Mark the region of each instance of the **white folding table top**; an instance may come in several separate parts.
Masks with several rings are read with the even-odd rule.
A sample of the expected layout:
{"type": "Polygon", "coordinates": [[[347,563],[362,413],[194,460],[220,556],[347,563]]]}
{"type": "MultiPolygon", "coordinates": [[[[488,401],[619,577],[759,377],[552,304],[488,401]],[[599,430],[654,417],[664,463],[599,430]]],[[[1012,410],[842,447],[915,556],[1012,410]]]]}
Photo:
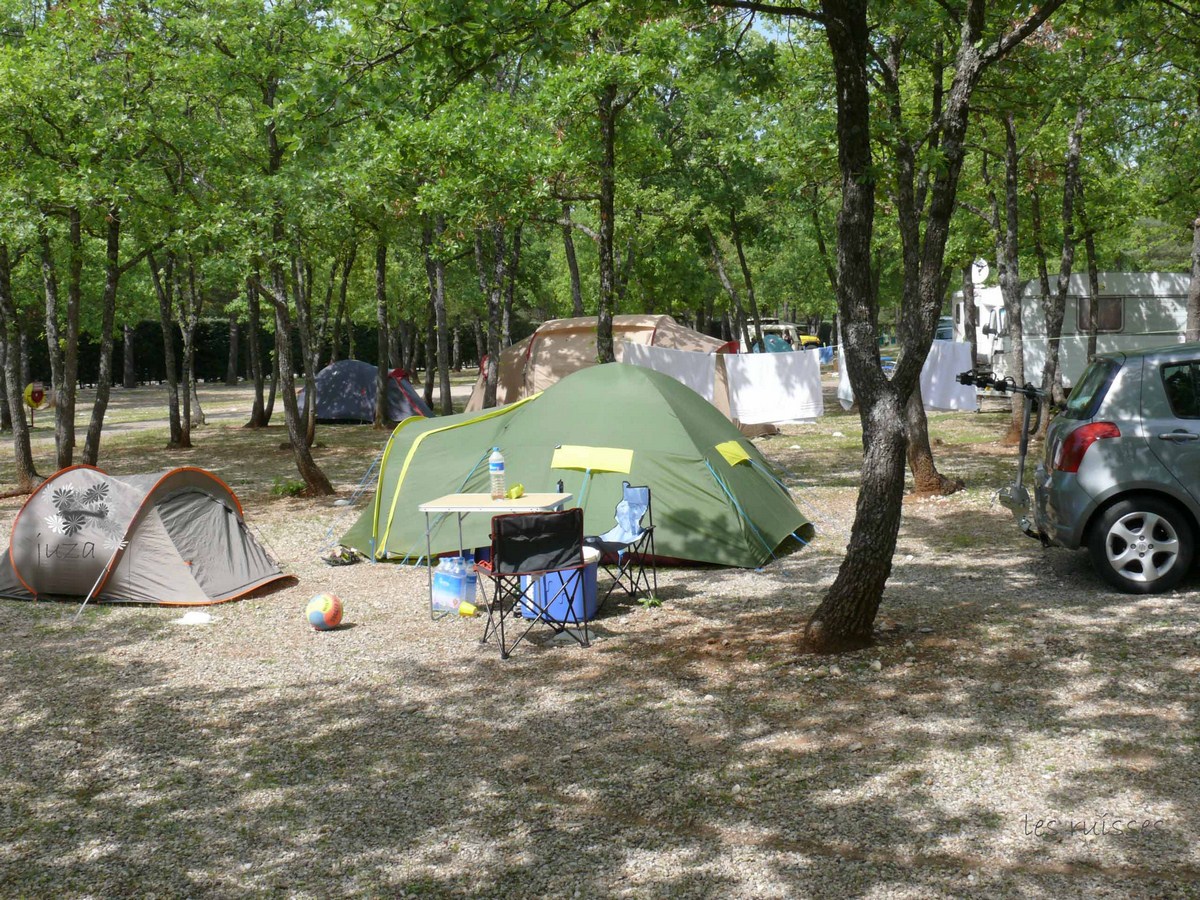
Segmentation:
{"type": "Polygon", "coordinates": [[[462,513],[489,512],[494,514],[549,511],[563,507],[573,496],[569,493],[531,493],[515,499],[492,500],[490,493],[461,493],[446,495],[419,505],[418,510],[424,513],[462,513]]]}

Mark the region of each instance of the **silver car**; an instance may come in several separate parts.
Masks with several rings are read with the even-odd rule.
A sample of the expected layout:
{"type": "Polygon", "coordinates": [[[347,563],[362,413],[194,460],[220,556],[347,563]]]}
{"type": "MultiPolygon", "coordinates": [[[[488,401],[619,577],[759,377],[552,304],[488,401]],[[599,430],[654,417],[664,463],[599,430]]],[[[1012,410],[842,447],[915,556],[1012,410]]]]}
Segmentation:
{"type": "Polygon", "coordinates": [[[1044,457],[1035,470],[1031,531],[1045,542],[1073,549],[1086,546],[1099,573],[1119,590],[1131,593],[1155,593],[1175,587],[1190,571],[1200,520],[1200,342],[1134,352],[1105,354],[1094,358],[1072,392],[1066,408],[1048,427],[1044,457]]]}

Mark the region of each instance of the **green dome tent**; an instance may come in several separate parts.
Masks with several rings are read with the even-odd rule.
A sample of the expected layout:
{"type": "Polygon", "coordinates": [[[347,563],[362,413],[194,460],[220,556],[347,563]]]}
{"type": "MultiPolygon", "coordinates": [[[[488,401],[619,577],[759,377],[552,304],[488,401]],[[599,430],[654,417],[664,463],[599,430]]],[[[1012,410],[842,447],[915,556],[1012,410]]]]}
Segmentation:
{"type": "MultiPolygon", "coordinates": [[[[522,483],[528,492],[552,490],[559,479],[585,509],[585,530],[595,535],[610,529],[623,481],[651,486],[656,550],[661,557],[750,568],[771,559],[788,541],[809,541],[814,532],[762,455],[714,406],[670,377],[638,366],[611,364],[576,371],[543,392],[505,407],[430,420],[408,420],[397,427],[385,448],[375,500],[341,541],[372,558],[414,561],[425,554],[425,519],[418,505],[449,493],[488,491],[488,457],[494,445],[505,455],[508,485],[522,483]]],[[[490,544],[488,517],[473,514],[462,519],[465,548],[490,544]]],[[[459,545],[456,517],[437,522],[431,542],[434,554],[456,550],[459,545]]]]}

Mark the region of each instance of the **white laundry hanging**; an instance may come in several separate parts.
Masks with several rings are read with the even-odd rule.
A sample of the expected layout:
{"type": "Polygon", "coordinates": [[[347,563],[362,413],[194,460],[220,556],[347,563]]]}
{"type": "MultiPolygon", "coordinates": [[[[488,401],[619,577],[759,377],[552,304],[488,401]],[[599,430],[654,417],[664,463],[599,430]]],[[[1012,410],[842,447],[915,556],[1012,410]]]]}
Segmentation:
{"type": "MultiPolygon", "coordinates": [[[[919,379],[924,409],[931,411],[973,411],[979,408],[974,387],[957,383],[955,378],[959,373],[972,369],[970,343],[934,340],[919,379]]],[[[844,345],[839,343],[839,380],[837,396],[844,409],[849,410],[854,402],[854,396],[845,362],[844,345]]]]}
{"type": "Polygon", "coordinates": [[[641,366],[670,376],[699,394],[710,403],[714,403],[714,390],[716,354],[678,350],[624,341],[618,344],[617,362],[641,366]]]}
{"type": "Polygon", "coordinates": [[[957,375],[972,368],[970,343],[941,340],[934,340],[922,371],[920,385],[925,410],[948,411],[975,411],[978,407],[977,395],[974,386],[959,384],[956,380],[957,375]]]}
{"type": "Polygon", "coordinates": [[[786,353],[764,353],[728,355],[725,360],[732,415],[739,421],[748,424],[783,423],[812,420],[824,414],[820,380],[819,349],[786,353]]]}

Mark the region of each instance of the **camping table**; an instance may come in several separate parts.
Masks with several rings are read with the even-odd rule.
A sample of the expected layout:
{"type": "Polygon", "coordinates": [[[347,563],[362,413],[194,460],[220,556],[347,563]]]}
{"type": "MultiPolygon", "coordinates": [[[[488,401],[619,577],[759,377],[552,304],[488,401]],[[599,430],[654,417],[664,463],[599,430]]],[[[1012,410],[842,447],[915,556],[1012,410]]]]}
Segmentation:
{"type": "Polygon", "coordinates": [[[562,509],[573,496],[569,493],[538,493],[526,494],[520,498],[493,500],[490,493],[461,493],[446,495],[419,505],[417,509],[425,515],[427,552],[426,557],[431,619],[439,618],[433,608],[433,569],[431,545],[431,535],[432,531],[431,514],[444,515],[453,514],[457,516],[459,536],[459,555],[462,556],[462,521],[464,516],[471,513],[487,513],[491,514],[541,512],[562,509]]]}

